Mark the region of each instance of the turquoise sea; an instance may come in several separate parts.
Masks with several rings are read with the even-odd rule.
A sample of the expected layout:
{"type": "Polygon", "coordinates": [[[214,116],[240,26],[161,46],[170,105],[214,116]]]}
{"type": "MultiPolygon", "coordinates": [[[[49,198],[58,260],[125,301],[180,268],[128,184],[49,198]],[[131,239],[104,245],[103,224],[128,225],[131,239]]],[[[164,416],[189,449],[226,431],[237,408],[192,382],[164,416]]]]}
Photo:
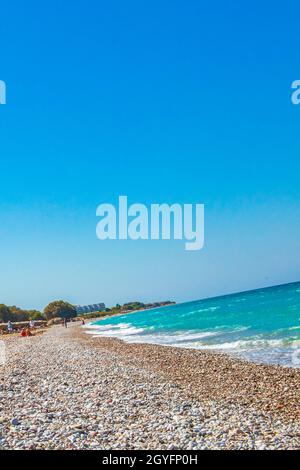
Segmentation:
{"type": "Polygon", "coordinates": [[[188,348],[225,351],[253,361],[300,367],[300,282],[288,284],[184,303],[152,310],[141,311],[105,319],[88,325],[88,332],[92,334],[119,338],[131,343],[150,343],[188,348]]]}

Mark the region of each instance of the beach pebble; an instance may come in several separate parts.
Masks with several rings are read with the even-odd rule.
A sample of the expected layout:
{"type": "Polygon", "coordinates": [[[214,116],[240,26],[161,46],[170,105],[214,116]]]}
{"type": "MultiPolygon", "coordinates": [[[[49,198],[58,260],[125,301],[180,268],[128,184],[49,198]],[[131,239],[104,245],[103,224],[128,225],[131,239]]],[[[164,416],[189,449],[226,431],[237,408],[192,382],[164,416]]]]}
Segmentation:
{"type": "Polygon", "coordinates": [[[14,426],[19,426],[20,425],[20,421],[16,418],[14,418],[11,420],[11,424],[14,426]]]}
{"type": "Polygon", "coordinates": [[[282,399],[269,383],[273,373],[275,385],[282,369],[260,369],[253,365],[253,376],[257,375],[257,382],[252,381],[253,397],[249,392],[242,394],[241,381],[245,373],[245,385],[252,367],[230,361],[222,356],[207,355],[156,346],[133,345],[131,354],[124,354],[130,346],[107,339],[94,339],[87,335],[79,334],[77,324],[67,329],[55,325],[45,333],[24,341],[20,338],[7,338],[8,361],[0,370],[0,407],[1,411],[0,428],[0,449],[146,449],[191,449],[300,449],[300,430],[298,416],[292,405],[297,402],[297,388],[291,386],[300,375],[281,373],[286,383],[282,385],[282,390],[288,397],[285,407],[277,410],[278,416],[272,413],[282,399]],[[256,395],[256,386],[260,387],[265,379],[267,385],[256,395]],[[233,393],[229,400],[225,395],[226,387],[233,393]],[[218,388],[218,383],[223,383],[223,389],[218,388]],[[259,375],[258,370],[265,371],[259,375]]]}

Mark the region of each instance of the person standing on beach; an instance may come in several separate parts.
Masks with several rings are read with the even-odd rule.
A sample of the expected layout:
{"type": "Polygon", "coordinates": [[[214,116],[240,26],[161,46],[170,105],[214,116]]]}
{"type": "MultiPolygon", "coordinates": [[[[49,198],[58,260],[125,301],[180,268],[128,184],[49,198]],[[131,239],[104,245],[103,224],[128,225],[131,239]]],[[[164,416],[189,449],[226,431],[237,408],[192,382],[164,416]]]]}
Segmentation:
{"type": "Polygon", "coordinates": [[[12,333],[13,331],[13,325],[11,321],[8,321],[7,328],[8,333],[12,333]]]}
{"type": "Polygon", "coordinates": [[[68,327],[67,323],[67,319],[65,317],[64,320],[64,325],[66,329],[68,327]]]}

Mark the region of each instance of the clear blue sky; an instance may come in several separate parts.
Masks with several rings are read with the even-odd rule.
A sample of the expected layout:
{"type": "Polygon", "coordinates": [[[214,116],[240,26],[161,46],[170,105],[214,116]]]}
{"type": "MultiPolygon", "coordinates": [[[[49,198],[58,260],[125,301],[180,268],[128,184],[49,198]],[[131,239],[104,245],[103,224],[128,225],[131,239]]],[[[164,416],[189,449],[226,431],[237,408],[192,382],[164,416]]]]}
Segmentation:
{"type": "Polygon", "coordinates": [[[7,106],[0,106],[0,302],[41,309],[51,300],[61,298],[81,304],[103,301],[108,304],[136,299],[147,301],[171,298],[181,301],[300,279],[300,107],[291,105],[291,82],[300,78],[299,45],[299,3],[204,1],[63,1],[16,1],[1,4],[1,46],[0,79],[7,82],[7,106]],[[98,241],[95,235],[97,205],[103,202],[116,202],[119,194],[128,195],[130,202],[204,203],[206,207],[206,248],[198,252],[185,252],[182,242],[150,241],[98,241]]]}

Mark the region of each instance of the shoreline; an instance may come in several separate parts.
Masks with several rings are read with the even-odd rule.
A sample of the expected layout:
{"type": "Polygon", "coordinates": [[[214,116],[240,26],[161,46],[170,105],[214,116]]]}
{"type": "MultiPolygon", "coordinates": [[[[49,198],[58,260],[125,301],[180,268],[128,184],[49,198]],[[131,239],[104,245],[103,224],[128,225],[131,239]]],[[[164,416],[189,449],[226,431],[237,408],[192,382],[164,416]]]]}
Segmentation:
{"type": "Polygon", "coordinates": [[[184,349],[188,351],[196,351],[218,355],[223,355],[228,357],[239,362],[260,365],[280,367],[288,369],[296,370],[300,370],[300,367],[293,367],[293,365],[270,362],[257,359],[258,360],[252,360],[248,358],[244,355],[238,353],[234,353],[225,349],[209,347],[210,348],[199,348],[190,346],[186,347],[177,346],[176,344],[168,344],[152,342],[145,341],[145,342],[140,341],[136,342],[132,341],[132,342],[127,341],[121,337],[111,336],[101,336],[93,326],[90,326],[91,324],[100,319],[92,319],[90,322],[84,325],[84,329],[86,333],[92,337],[97,337],[100,339],[107,339],[119,341],[128,345],[132,344],[139,345],[151,345],[160,347],[165,348],[184,349]],[[94,328],[96,333],[93,333],[94,328]],[[88,331],[90,328],[90,332],[88,331]]]}
{"type": "Polygon", "coordinates": [[[253,362],[222,351],[212,350],[201,350],[148,343],[128,343],[119,338],[95,336],[86,332],[88,325],[84,328],[75,333],[81,341],[86,341],[85,336],[89,336],[93,347],[116,352],[124,358],[129,357],[134,358],[137,364],[142,364],[162,373],[168,378],[181,385],[190,396],[197,397],[204,397],[208,396],[212,399],[220,399],[230,402],[237,400],[244,405],[251,406],[259,405],[259,411],[267,411],[284,419],[291,417],[300,423],[300,369],[285,366],[253,362]],[[205,374],[209,375],[214,372],[214,384],[204,382],[205,374]],[[272,393],[268,387],[272,384],[273,388],[272,393]]]}
{"type": "Polygon", "coordinates": [[[170,449],[300,449],[299,370],[273,366],[259,365],[232,358],[224,354],[145,344],[129,344],[114,338],[95,338],[85,333],[79,324],[71,324],[68,328],[53,326],[40,335],[28,338],[12,337],[6,341],[7,361],[4,367],[0,367],[0,449],[127,449],[170,449]]]}

